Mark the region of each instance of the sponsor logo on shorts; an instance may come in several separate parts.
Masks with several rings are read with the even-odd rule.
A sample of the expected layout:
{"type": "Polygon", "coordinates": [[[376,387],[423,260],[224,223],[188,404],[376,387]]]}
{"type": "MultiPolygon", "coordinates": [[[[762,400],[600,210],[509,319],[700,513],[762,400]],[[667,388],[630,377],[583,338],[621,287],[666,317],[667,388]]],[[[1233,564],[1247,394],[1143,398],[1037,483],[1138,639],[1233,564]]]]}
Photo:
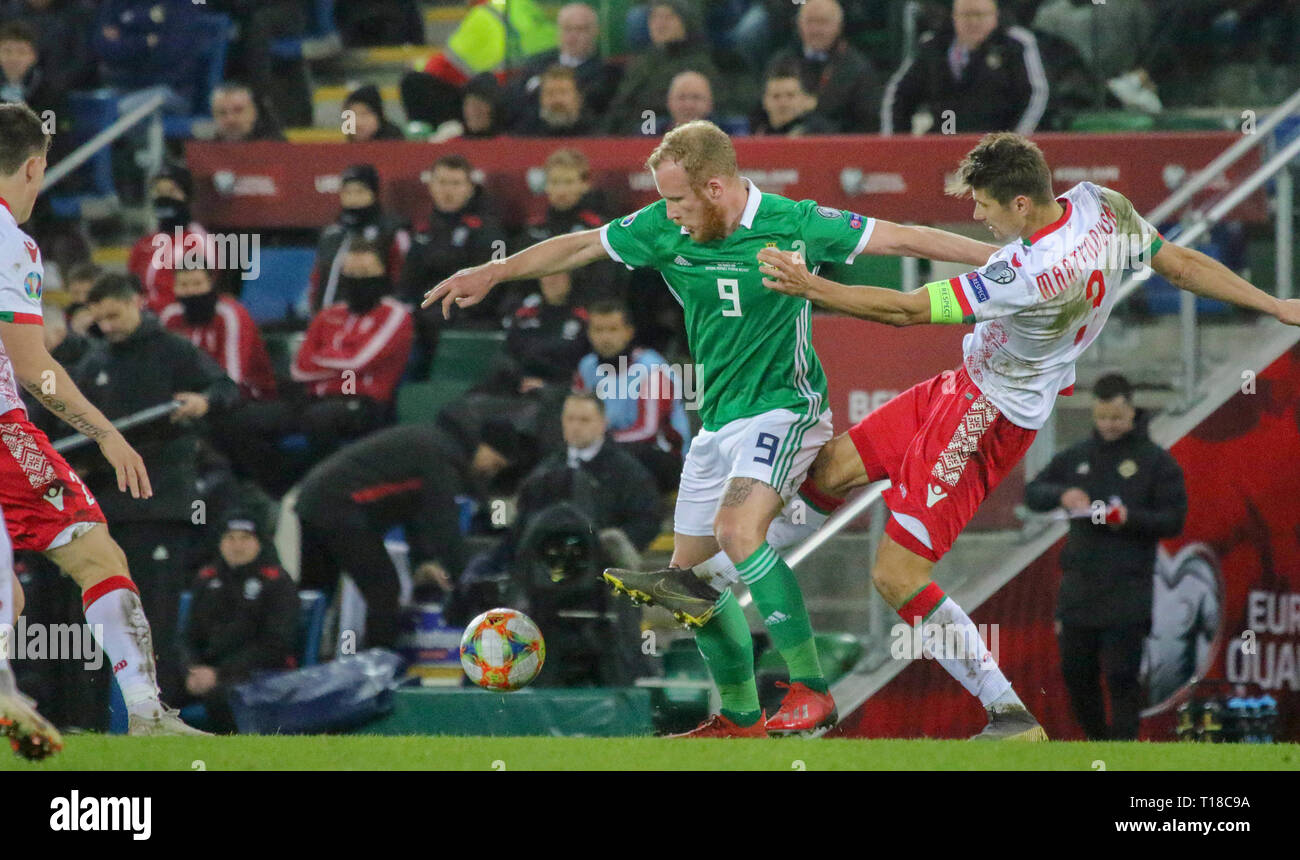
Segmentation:
{"type": "Polygon", "coordinates": [[[61,512],[64,510],[64,489],[62,485],[56,484],[50,486],[43,495],[43,499],[48,502],[61,512]]]}
{"type": "Polygon", "coordinates": [[[824,218],[832,220],[841,218],[843,213],[839,210],[831,207],[819,206],[816,209],[817,214],[824,218]]]}
{"type": "Polygon", "coordinates": [[[32,271],[28,274],[24,281],[24,287],[28,297],[38,301],[42,295],[42,278],[40,273],[32,271]]]}
{"type": "Polygon", "coordinates": [[[927,507],[932,507],[938,502],[949,496],[947,492],[940,489],[933,484],[929,484],[927,488],[927,507]]]}
{"type": "Polygon", "coordinates": [[[971,272],[965,276],[972,289],[972,291],[977,302],[986,302],[989,298],[989,293],[980,275],[976,272],[971,272]]]}

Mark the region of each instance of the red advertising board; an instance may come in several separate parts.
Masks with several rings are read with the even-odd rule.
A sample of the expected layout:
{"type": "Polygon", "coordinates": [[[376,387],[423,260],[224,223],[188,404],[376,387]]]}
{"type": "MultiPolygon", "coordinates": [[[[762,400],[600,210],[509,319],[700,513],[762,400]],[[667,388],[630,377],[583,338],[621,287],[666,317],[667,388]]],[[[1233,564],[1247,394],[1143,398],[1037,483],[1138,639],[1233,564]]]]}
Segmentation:
{"type": "MultiPolygon", "coordinates": [[[[439,155],[456,152],[466,155],[482,173],[487,190],[507,226],[514,227],[546,208],[541,189],[541,166],[552,151],[567,146],[582,150],[591,162],[594,182],[608,192],[621,210],[635,209],[657,198],[652,179],[642,166],[655,141],[639,138],[550,140],[497,138],[432,144],[412,142],[332,143],[188,143],[186,160],[196,179],[196,214],[209,228],[321,227],[337,218],[339,172],[349,165],[366,161],[377,166],[382,177],[384,205],[419,224],[431,205],[419,177],[439,155]]],[[[940,135],[923,137],[836,136],[788,139],[740,138],[735,141],[742,171],[764,190],[800,199],[809,198],[898,222],[958,223],[970,220],[970,203],[943,195],[944,181],[978,137],[940,135]]],[[[1188,174],[1202,167],[1239,138],[1228,131],[1126,135],[1043,134],[1035,137],[1052,165],[1058,192],[1086,179],[1127,194],[1140,211],[1150,211],[1188,174]]],[[[1205,193],[1217,193],[1260,164],[1256,149],[1205,193]]],[[[1260,222],[1268,216],[1262,192],[1243,202],[1233,217],[1260,222]]]]}
{"type": "MultiPolygon", "coordinates": [[[[1162,544],[1161,560],[1153,574],[1156,637],[1149,643],[1148,664],[1171,663],[1159,651],[1170,646],[1203,649],[1195,661],[1204,679],[1223,681],[1225,688],[1268,692],[1279,704],[1278,740],[1300,740],[1300,492],[1300,349],[1297,345],[1268,368],[1170,449],[1183,469],[1190,505],[1182,535],[1162,544]]],[[[1060,580],[1058,561],[1062,540],[969,615],[976,624],[997,625],[997,654],[1002,669],[1053,739],[1082,739],[1062,679],[1054,629],[1055,600],[1060,580]]],[[[932,660],[916,660],[840,724],[836,734],[858,737],[964,737],[976,733],[986,721],[981,706],[932,660]]],[[[1141,725],[1143,739],[1164,740],[1172,737],[1176,705],[1187,698],[1187,686],[1157,695],[1141,725]]]]}

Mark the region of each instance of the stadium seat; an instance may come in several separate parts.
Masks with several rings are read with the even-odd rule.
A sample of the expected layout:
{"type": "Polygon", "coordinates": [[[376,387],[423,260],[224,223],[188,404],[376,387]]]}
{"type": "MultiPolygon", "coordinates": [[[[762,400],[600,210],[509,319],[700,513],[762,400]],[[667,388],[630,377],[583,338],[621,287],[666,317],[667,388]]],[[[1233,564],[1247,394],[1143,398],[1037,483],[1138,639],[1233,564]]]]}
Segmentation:
{"type": "Polygon", "coordinates": [[[1070,131],[1089,133],[1128,133],[1150,131],[1155,127],[1155,119],[1150,114],[1122,111],[1080,112],[1071,120],[1070,131]]]}
{"type": "MultiPolygon", "coordinates": [[[[113,179],[110,147],[103,147],[71,175],[77,177],[85,190],[79,193],[50,194],[51,207],[58,217],[71,219],[80,217],[82,204],[89,199],[110,198],[116,195],[113,179]]],[[[70,133],[76,146],[80,146],[96,134],[111,125],[118,117],[117,94],[111,89],[100,90],[71,92],[68,97],[68,110],[71,116],[70,133]]]]}
{"type": "Polygon", "coordinates": [[[294,318],[298,306],[309,289],[310,277],[315,261],[315,249],[310,247],[262,248],[259,276],[244,283],[240,299],[254,320],[259,324],[285,321],[294,318]]]}
{"type": "Polygon", "coordinates": [[[340,35],[336,27],[334,14],[335,0],[313,0],[311,22],[306,34],[302,37],[289,37],[276,39],[271,42],[271,53],[276,59],[285,61],[322,59],[340,53],[343,47],[340,35]]]}
{"type": "Polygon", "coordinates": [[[451,329],[441,332],[429,380],[455,380],[465,383],[466,388],[484,380],[488,375],[494,360],[504,347],[504,333],[495,332],[459,331],[451,329]]]}
{"type": "Polygon", "coordinates": [[[193,137],[194,124],[210,121],[210,99],[212,91],[224,78],[228,47],[235,34],[235,28],[230,18],[223,14],[199,14],[196,27],[203,35],[198,77],[191,106],[193,113],[189,116],[164,115],[163,120],[164,135],[170,139],[184,140],[193,137]]]}

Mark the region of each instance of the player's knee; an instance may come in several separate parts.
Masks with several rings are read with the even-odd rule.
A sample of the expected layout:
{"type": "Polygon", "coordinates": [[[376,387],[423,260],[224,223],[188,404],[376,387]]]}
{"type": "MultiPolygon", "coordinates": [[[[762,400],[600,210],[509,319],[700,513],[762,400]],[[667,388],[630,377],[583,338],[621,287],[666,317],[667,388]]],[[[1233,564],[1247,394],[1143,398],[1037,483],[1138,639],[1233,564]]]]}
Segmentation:
{"type": "Polygon", "coordinates": [[[720,514],[715,522],[715,537],[719,545],[733,562],[743,561],[759,548],[766,538],[766,530],[753,523],[733,517],[720,514]]]}
{"type": "Polygon", "coordinates": [[[845,433],[823,446],[813,464],[811,471],[814,483],[819,491],[832,495],[841,496],[850,489],[863,470],[861,459],[851,438],[845,433]]]}
{"type": "Polygon", "coordinates": [[[885,600],[892,605],[896,604],[907,596],[906,590],[907,582],[903,572],[892,566],[888,565],[876,564],[873,569],[871,575],[873,585],[885,600]]]}
{"type": "Polygon", "coordinates": [[[22,614],[25,607],[25,594],[19,581],[15,575],[12,582],[13,619],[16,621],[22,614]]]}

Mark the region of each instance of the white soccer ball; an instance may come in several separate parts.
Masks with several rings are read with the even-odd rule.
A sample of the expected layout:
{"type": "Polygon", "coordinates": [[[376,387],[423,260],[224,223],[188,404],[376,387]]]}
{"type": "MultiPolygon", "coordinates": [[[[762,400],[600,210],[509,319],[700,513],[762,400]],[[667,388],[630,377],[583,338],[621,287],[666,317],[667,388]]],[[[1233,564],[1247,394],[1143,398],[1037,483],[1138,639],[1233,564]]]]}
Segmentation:
{"type": "Polygon", "coordinates": [[[520,689],[535,679],[540,672],[545,658],[545,643],[539,628],[530,618],[521,612],[507,608],[496,608],[481,614],[472,620],[466,628],[461,640],[460,655],[462,666],[467,676],[473,683],[490,690],[506,692],[520,689]]]}

